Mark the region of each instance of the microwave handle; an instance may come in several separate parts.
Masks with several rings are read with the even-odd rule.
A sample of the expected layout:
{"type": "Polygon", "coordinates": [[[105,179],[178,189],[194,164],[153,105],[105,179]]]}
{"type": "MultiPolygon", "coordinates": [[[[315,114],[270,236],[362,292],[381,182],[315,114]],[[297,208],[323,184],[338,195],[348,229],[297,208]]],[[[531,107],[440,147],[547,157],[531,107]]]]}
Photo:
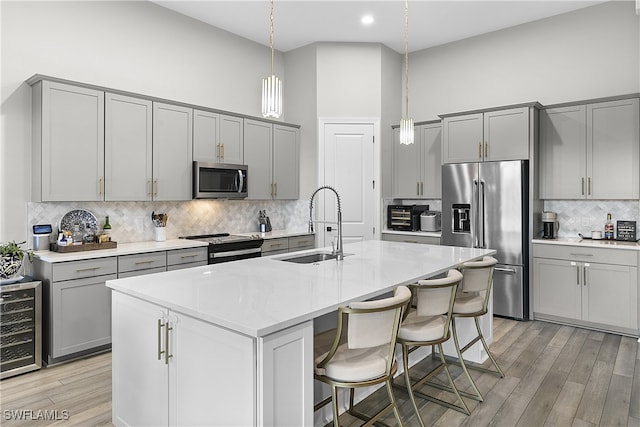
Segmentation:
{"type": "Polygon", "coordinates": [[[237,192],[239,193],[243,191],[244,185],[244,177],[242,171],[243,170],[238,170],[239,184],[237,192]]]}

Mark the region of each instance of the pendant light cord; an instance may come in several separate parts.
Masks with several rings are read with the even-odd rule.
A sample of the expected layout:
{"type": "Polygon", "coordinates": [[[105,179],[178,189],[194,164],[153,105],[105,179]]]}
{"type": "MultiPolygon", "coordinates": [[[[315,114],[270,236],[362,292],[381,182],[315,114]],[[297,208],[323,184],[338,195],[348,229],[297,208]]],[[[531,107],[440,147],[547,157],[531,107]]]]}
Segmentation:
{"type": "Polygon", "coordinates": [[[270,37],[271,57],[271,75],[275,75],[274,68],[274,0],[271,0],[270,5],[271,9],[270,10],[270,37]]]}
{"type": "Polygon", "coordinates": [[[409,71],[408,42],[408,29],[409,25],[408,8],[408,0],[405,0],[405,112],[407,119],[409,116],[408,100],[409,98],[409,74],[408,69],[409,71]]]}

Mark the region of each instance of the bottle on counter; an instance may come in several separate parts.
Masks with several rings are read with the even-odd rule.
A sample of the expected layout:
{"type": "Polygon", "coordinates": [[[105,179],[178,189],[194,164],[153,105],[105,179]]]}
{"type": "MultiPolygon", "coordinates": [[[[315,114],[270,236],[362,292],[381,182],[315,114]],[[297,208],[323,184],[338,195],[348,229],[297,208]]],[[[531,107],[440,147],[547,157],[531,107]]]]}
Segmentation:
{"type": "Polygon", "coordinates": [[[614,238],[614,225],[613,225],[611,213],[607,213],[607,220],[605,224],[604,230],[605,232],[603,237],[607,240],[613,240],[614,238]]]}
{"type": "Polygon", "coordinates": [[[83,235],[81,231],[80,230],[80,225],[78,224],[74,224],[74,229],[71,237],[72,237],[74,246],[75,245],[81,245],[83,242],[83,235]]]}
{"type": "Polygon", "coordinates": [[[109,216],[106,216],[105,223],[103,227],[103,234],[107,236],[108,236],[108,240],[110,240],[110,236],[112,228],[109,222],[109,216]]]}

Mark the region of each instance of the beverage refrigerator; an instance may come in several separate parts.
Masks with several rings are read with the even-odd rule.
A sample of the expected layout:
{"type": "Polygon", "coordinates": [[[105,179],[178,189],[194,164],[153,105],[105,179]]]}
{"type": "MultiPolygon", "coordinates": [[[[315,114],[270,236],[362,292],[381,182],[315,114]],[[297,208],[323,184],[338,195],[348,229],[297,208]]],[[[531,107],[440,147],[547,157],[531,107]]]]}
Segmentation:
{"type": "Polygon", "coordinates": [[[521,320],[529,318],[529,284],[530,199],[529,162],[525,160],[511,161],[447,164],[442,166],[442,245],[495,249],[497,253],[493,256],[499,261],[494,270],[493,297],[493,312],[497,315],[521,320]]]}

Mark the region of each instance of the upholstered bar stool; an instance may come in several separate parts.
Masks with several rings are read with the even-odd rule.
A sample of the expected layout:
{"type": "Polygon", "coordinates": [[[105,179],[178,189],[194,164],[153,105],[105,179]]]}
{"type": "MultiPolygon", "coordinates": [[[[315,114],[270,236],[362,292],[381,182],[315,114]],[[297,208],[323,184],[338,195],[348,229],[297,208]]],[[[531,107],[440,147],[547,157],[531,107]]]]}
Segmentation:
{"type": "Polygon", "coordinates": [[[334,426],[339,426],[338,388],[350,388],[350,395],[348,413],[366,421],[369,426],[392,409],[399,425],[403,426],[392,388],[392,380],[397,368],[395,357],[395,350],[397,335],[403,312],[411,296],[411,292],[406,286],[399,286],[395,291],[393,297],[377,300],[351,303],[348,307],[340,307],[338,311],[338,322],[335,337],[329,351],[315,360],[315,378],[329,385],[333,395],[315,405],[315,411],[333,400],[333,418],[334,426]],[[371,386],[385,381],[390,403],[371,417],[353,410],[355,388],[371,386]],[[346,342],[341,343],[342,333],[346,333],[346,342]]]}
{"type": "Polygon", "coordinates": [[[459,287],[455,300],[452,317],[452,330],[454,342],[459,362],[474,391],[474,395],[468,396],[483,402],[483,397],[471,376],[469,372],[469,368],[504,377],[504,374],[489,349],[482,332],[479,322],[479,318],[487,313],[489,300],[493,282],[493,272],[497,261],[494,257],[485,256],[482,261],[475,261],[462,264],[459,268],[463,275],[462,283],[459,287]],[[485,368],[465,363],[463,353],[473,346],[477,341],[481,342],[495,370],[485,368]],[[477,335],[461,349],[456,327],[456,318],[474,318],[477,335]]]}
{"type": "Polygon", "coordinates": [[[450,270],[445,278],[426,280],[421,280],[415,285],[408,285],[413,295],[411,306],[405,313],[398,335],[398,342],[402,347],[405,380],[406,388],[420,424],[424,425],[415,400],[415,394],[428,400],[469,415],[470,411],[461,396],[450,373],[442,348],[442,343],[450,338],[450,327],[455,297],[458,286],[462,279],[462,274],[456,270],[450,270]],[[419,379],[412,384],[409,365],[409,353],[423,346],[438,347],[440,359],[440,363],[419,379]],[[452,392],[460,403],[459,405],[431,396],[419,390],[425,384],[452,392]],[[428,381],[444,369],[449,382],[449,386],[433,383],[428,381]]]}

